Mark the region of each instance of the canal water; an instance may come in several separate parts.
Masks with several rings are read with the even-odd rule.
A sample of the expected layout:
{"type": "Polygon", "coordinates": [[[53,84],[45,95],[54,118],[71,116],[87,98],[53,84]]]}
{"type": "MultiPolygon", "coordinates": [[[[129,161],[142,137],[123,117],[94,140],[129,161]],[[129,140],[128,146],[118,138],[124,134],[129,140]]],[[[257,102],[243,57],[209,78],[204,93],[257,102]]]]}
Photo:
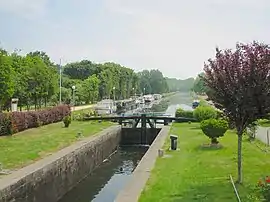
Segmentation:
{"type": "Polygon", "coordinates": [[[192,104],[192,100],[193,100],[191,95],[189,94],[191,93],[178,93],[172,96],[168,99],[168,106],[166,110],[165,109],[165,114],[172,115],[170,116],[175,116],[175,113],[178,108],[183,108],[181,109],[186,110],[193,111],[192,104]]]}
{"type": "MultiPolygon", "coordinates": [[[[113,202],[118,194],[124,187],[128,182],[131,177],[133,171],[136,167],[148,148],[146,147],[120,147],[119,150],[103,163],[93,172],[85,179],[81,182],[73,189],[64,196],[59,202],[91,202],[89,201],[98,202],[113,202]]],[[[192,104],[192,98],[189,93],[178,93],[168,98],[166,107],[162,106],[162,108],[166,114],[173,116],[175,115],[175,111],[179,108],[182,108],[186,110],[193,110],[191,106],[192,104]]]]}
{"type": "Polygon", "coordinates": [[[136,167],[148,148],[146,147],[120,147],[119,150],[103,163],[86,178],[81,182],[73,189],[64,196],[59,202],[91,202],[89,201],[98,202],[113,202],[116,197],[120,191],[127,183],[130,178],[133,171],[136,167]]]}

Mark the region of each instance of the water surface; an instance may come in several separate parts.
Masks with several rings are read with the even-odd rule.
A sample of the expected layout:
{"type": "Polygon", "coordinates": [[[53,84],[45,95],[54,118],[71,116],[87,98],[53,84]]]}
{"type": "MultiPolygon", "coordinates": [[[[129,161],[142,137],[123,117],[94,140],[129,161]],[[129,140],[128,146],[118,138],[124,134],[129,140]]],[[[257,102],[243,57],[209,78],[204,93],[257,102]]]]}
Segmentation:
{"type": "Polygon", "coordinates": [[[118,194],[124,187],[127,183],[130,178],[133,171],[136,167],[142,157],[147,150],[147,147],[121,147],[111,158],[106,161],[102,164],[88,177],[80,183],[73,189],[64,196],[59,202],[91,202],[89,201],[98,202],[113,202],[118,194]]]}

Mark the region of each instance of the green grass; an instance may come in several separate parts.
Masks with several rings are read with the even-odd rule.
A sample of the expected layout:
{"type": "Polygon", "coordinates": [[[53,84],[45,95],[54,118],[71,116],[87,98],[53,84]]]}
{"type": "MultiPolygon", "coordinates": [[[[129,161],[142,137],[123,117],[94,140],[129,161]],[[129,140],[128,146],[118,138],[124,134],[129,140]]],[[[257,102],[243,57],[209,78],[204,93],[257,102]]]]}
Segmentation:
{"type": "MultiPolygon", "coordinates": [[[[188,123],[179,123],[173,125],[171,133],[178,135],[179,139],[178,143],[180,148],[180,151],[169,151],[169,137],[164,146],[167,158],[158,158],[155,167],[152,172],[147,184],[140,198],[139,202],[155,202],[159,201],[170,202],[230,202],[237,201],[231,184],[229,180],[229,174],[232,174],[235,181],[237,178],[237,135],[232,131],[228,131],[224,137],[220,138],[220,142],[224,147],[220,149],[203,148],[201,144],[209,143],[209,139],[200,131],[198,123],[186,124],[188,123]]],[[[252,202],[261,200],[256,198],[258,194],[255,190],[259,178],[270,174],[270,162],[269,160],[270,154],[263,152],[253,144],[244,139],[243,142],[243,170],[244,184],[237,186],[241,198],[244,202],[248,201],[252,202]]]]}
{"type": "Polygon", "coordinates": [[[76,136],[78,132],[82,132],[83,136],[86,137],[93,135],[102,130],[112,125],[112,123],[108,122],[104,122],[100,123],[96,122],[83,122],[73,121],[69,127],[70,128],[64,128],[62,122],[27,130],[16,134],[11,136],[0,137],[0,162],[5,169],[14,169],[22,167],[31,163],[41,158],[65,147],[70,145],[78,139],[76,136]]]}
{"type": "Polygon", "coordinates": [[[263,127],[270,127],[270,120],[266,119],[260,119],[259,121],[258,119],[258,124],[263,127]]]}

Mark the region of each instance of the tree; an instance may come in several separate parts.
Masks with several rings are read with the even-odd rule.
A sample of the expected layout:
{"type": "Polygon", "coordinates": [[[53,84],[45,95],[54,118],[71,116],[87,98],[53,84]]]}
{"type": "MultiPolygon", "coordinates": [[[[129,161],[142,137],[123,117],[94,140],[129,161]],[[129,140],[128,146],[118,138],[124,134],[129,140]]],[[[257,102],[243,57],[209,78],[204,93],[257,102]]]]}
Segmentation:
{"type": "Polygon", "coordinates": [[[217,113],[216,109],[212,108],[214,107],[208,106],[199,106],[193,111],[193,115],[195,119],[196,118],[198,121],[202,122],[201,121],[209,119],[213,119],[217,117],[217,113]]]}
{"type": "Polygon", "coordinates": [[[14,70],[13,72],[11,57],[8,55],[3,51],[1,51],[0,54],[0,112],[4,102],[5,104],[12,95],[13,95],[14,91],[14,80],[13,82],[14,70]]]}
{"type": "Polygon", "coordinates": [[[143,71],[138,73],[139,80],[138,84],[140,87],[140,92],[142,92],[148,94],[153,94],[164,93],[169,91],[169,87],[167,82],[163,75],[159,70],[154,70],[154,69],[149,71],[147,70],[143,70],[143,71]]]}
{"type": "Polygon", "coordinates": [[[181,79],[171,78],[166,78],[166,79],[168,86],[170,92],[174,92],[179,91],[184,92],[188,92],[192,89],[194,82],[194,78],[190,78],[182,80],[181,79]]]}
{"type": "Polygon", "coordinates": [[[224,120],[220,119],[219,120],[215,119],[209,119],[202,121],[200,124],[201,130],[202,128],[203,133],[211,139],[211,144],[217,144],[219,143],[217,139],[220,137],[224,136],[225,133],[228,129],[228,122],[224,120]]]}
{"type": "Polygon", "coordinates": [[[100,81],[96,75],[94,74],[84,81],[82,87],[83,85],[83,90],[85,97],[85,99],[86,103],[92,102],[90,103],[92,103],[98,99],[99,91],[99,87],[100,81]]]}
{"type": "Polygon", "coordinates": [[[199,94],[203,94],[207,92],[207,88],[205,84],[203,79],[204,75],[204,73],[200,73],[202,74],[199,74],[194,82],[193,88],[192,89],[195,93],[199,94]]]}
{"type": "Polygon", "coordinates": [[[269,46],[258,42],[254,42],[250,44],[236,44],[236,50],[227,49],[223,51],[217,48],[216,51],[216,58],[208,60],[204,67],[205,74],[204,81],[206,85],[210,90],[207,94],[217,108],[224,111],[225,115],[235,124],[238,137],[238,182],[242,184],[242,136],[247,126],[258,119],[267,115],[270,111],[270,50],[269,46]]]}

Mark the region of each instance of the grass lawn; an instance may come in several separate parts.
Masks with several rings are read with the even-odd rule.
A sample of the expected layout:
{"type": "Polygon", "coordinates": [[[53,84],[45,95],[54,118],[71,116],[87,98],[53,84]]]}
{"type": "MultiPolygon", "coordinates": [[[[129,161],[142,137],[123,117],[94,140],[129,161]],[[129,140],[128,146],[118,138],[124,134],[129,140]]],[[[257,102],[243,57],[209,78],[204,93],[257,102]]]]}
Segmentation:
{"type": "Polygon", "coordinates": [[[263,127],[270,127],[270,120],[266,119],[260,119],[259,121],[258,119],[258,124],[263,127]]]}
{"type": "Polygon", "coordinates": [[[12,136],[8,136],[0,137],[0,162],[5,169],[14,169],[22,167],[31,163],[34,161],[39,159],[54,152],[63,148],[71,144],[77,140],[76,134],[81,131],[85,138],[86,137],[91,136],[104,129],[112,125],[112,122],[104,122],[100,123],[96,122],[83,122],[73,121],[69,127],[70,128],[64,128],[62,122],[57,123],[44,126],[37,128],[27,130],[16,134],[12,136]]]}
{"type": "MultiPolygon", "coordinates": [[[[235,181],[237,178],[237,137],[233,131],[228,131],[224,137],[220,138],[223,149],[203,148],[201,145],[210,141],[201,131],[198,123],[179,123],[173,125],[171,133],[178,135],[179,139],[178,143],[180,148],[180,151],[168,151],[170,142],[168,138],[164,147],[167,157],[163,158],[158,158],[155,167],[152,171],[151,176],[140,198],[139,202],[152,202],[161,201],[168,202],[172,201],[177,202],[230,202],[237,201],[231,184],[229,180],[229,174],[232,174],[235,181]]],[[[263,152],[252,143],[245,139],[243,142],[243,170],[244,184],[237,186],[242,200],[244,202],[248,201],[252,202],[261,200],[255,198],[258,193],[254,190],[259,178],[270,174],[270,162],[269,160],[270,154],[263,152]]]]}

